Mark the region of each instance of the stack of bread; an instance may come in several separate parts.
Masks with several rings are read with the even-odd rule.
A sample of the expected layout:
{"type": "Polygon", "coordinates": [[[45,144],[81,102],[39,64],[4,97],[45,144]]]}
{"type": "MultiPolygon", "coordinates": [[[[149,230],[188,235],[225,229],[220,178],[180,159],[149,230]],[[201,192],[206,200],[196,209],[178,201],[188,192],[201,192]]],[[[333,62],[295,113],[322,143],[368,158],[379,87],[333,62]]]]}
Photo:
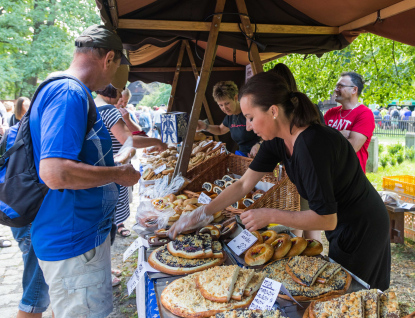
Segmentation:
{"type": "Polygon", "coordinates": [[[247,266],[254,266],[263,265],[269,261],[275,261],[283,258],[287,258],[299,255],[312,256],[319,255],[323,250],[322,244],[316,240],[297,237],[292,238],[289,234],[281,233],[279,234],[272,230],[268,230],[261,233],[257,231],[251,232],[257,239],[257,240],[253,246],[245,252],[245,257],[244,259],[247,266]]]}
{"type": "MultiPolygon", "coordinates": [[[[234,309],[248,307],[254,298],[264,279],[264,275],[260,273],[256,273],[251,269],[240,268],[235,264],[230,266],[216,266],[189,276],[175,280],[168,286],[163,291],[161,295],[161,302],[163,306],[174,314],[183,317],[209,317],[216,314],[234,309]]],[[[243,316],[227,316],[222,317],[245,317],[243,316]]]]}

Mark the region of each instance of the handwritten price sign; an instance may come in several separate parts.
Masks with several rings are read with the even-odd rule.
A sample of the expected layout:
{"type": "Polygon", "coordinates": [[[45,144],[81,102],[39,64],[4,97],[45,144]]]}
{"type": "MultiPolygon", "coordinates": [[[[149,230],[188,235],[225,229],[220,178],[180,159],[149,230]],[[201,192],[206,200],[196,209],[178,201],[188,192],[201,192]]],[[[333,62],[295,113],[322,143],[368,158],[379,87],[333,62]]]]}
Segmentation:
{"type": "Polygon", "coordinates": [[[232,249],[238,256],[240,255],[252,246],[257,240],[258,239],[247,230],[245,228],[240,234],[231,241],[228,243],[228,247],[232,249]]]}

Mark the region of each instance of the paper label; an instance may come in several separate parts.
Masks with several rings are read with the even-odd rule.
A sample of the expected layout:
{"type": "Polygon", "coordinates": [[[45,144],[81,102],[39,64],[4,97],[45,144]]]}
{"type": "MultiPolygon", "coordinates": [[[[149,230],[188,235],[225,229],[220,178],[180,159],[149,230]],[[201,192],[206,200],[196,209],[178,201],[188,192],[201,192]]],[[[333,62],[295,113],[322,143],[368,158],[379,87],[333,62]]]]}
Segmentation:
{"type": "Polygon", "coordinates": [[[247,230],[245,228],[241,233],[228,243],[228,247],[232,249],[238,256],[240,255],[251,247],[257,240],[257,238],[247,230]]]}
{"type": "Polygon", "coordinates": [[[209,196],[202,192],[199,197],[198,199],[198,203],[203,204],[209,204],[211,201],[212,200],[209,196]]]}
{"type": "Polygon", "coordinates": [[[400,205],[400,209],[401,208],[409,210],[414,206],[414,204],[408,203],[404,203],[400,205]]]}
{"type": "Polygon", "coordinates": [[[257,309],[264,310],[271,310],[279,294],[280,290],[285,294],[289,296],[292,300],[302,307],[292,296],[285,287],[281,283],[271,279],[265,278],[257,294],[251,304],[249,309],[253,310],[257,309]]]}
{"type": "Polygon", "coordinates": [[[153,171],[155,172],[153,173],[158,174],[162,172],[162,171],[166,170],[167,167],[166,164],[164,164],[153,171]]]}
{"type": "Polygon", "coordinates": [[[222,142],[218,142],[214,147],[212,150],[216,149],[217,148],[221,145],[222,142]]]}
{"type": "Polygon", "coordinates": [[[134,291],[138,283],[147,271],[148,272],[159,272],[159,271],[151,267],[148,263],[144,261],[139,265],[128,282],[127,281],[127,285],[128,295],[129,295],[134,291]]]}
{"type": "Polygon", "coordinates": [[[148,241],[143,239],[142,237],[138,237],[129,247],[124,253],[123,256],[123,262],[130,257],[133,253],[135,251],[139,248],[143,246],[147,247],[148,248],[149,246],[148,241]]]}
{"type": "Polygon", "coordinates": [[[257,309],[262,310],[271,310],[277,298],[282,284],[274,280],[267,278],[265,278],[257,294],[248,309],[255,310],[257,309]]]}
{"type": "Polygon", "coordinates": [[[221,154],[225,152],[225,147],[222,147],[220,153],[221,154]]]}

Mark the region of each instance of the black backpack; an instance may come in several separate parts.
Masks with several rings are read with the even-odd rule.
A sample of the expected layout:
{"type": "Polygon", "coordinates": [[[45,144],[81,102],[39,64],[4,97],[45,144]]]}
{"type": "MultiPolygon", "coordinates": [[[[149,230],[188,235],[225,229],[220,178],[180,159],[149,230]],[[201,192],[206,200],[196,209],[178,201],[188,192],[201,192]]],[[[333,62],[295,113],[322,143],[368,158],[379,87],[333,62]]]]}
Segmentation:
{"type": "Polygon", "coordinates": [[[73,80],[80,84],[87,94],[88,98],[88,114],[86,136],[94,126],[97,117],[95,104],[93,99],[84,86],[78,79],[69,75],[58,75],[47,79],[41,83],[35,92],[28,111],[22,118],[20,122],[7,130],[0,142],[0,224],[15,227],[22,227],[31,223],[35,218],[49,189],[45,184],[39,182],[34,160],[32,142],[29,122],[32,106],[40,90],[47,84],[53,81],[68,78],[73,80]]]}

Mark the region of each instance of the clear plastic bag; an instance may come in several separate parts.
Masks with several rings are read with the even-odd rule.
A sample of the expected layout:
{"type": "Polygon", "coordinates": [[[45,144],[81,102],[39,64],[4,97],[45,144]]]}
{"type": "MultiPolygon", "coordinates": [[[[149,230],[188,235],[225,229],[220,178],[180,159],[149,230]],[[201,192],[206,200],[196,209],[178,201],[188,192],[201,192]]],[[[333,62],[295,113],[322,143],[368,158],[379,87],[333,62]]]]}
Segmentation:
{"type": "Polygon", "coordinates": [[[135,156],[136,152],[136,148],[133,147],[133,141],[132,136],[128,137],[124,144],[120,149],[116,155],[114,157],[114,161],[116,165],[120,165],[129,163],[130,160],[135,156]]]}
{"type": "Polygon", "coordinates": [[[171,208],[161,211],[156,210],[150,200],[143,200],[140,204],[137,209],[136,218],[136,222],[145,228],[149,230],[153,230],[165,228],[167,227],[169,220],[173,215],[177,213],[171,208]]]}
{"type": "Polygon", "coordinates": [[[382,199],[384,203],[389,205],[400,206],[404,203],[400,198],[400,196],[396,193],[388,191],[378,191],[378,192],[382,199]]]}
{"type": "Polygon", "coordinates": [[[149,185],[146,187],[140,187],[139,195],[144,197],[148,199],[154,199],[160,197],[164,197],[170,194],[176,194],[180,192],[190,181],[186,178],[185,178],[180,175],[177,176],[170,181],[168,175],[164,176],[166,177],[150,181],[154,181],[154,185],[149,185]]]}

